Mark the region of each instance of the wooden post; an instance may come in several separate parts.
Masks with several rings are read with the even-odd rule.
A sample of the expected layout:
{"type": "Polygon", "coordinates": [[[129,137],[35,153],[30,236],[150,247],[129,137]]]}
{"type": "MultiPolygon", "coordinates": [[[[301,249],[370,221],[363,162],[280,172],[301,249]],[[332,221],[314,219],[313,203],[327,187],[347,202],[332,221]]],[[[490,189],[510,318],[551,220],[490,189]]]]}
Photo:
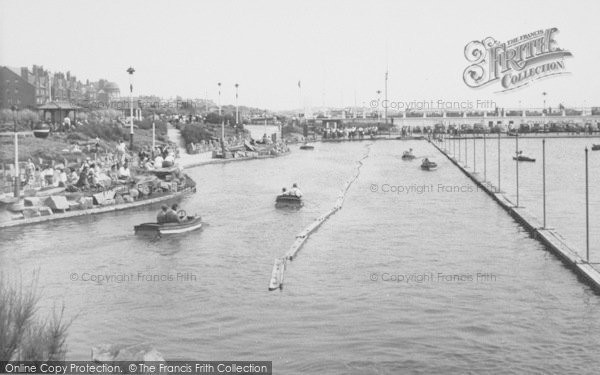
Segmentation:
{"type": "Polygon", "coordinates": [[[498,135],[498,153],[497,157],[498,161],[498,187],[497,192],[500,193],[501,189],[501,168],[500,153],[501,149],[500,142],[501,135],[499,130],[498,135]]]}
{"type": "Polygon", "coordinates": [[[473,172],[476,173],[476,138],[474,133],[473,136],[473,172]]]}
{"type": "Polygon", "coordinates": [[[465,133],[465,167],[469,166],[468,165],[468,143],[467,136],[465,133]]]}
{"type": "Polygon", "coordinates": [[[542,158],[542,162],[543,186],[543,227],[545,230],[546,226],[546,175],[545,166],[546,168],[545,159],[545,139],[543,139],[542,142],[542,147],[543,145],[542,152],[543,150],[542,158]]]}
{"type": "Polygon", "coordinates": [[[586,146],[585,151],[585,182],[586,188],[585,186],[586,212],[586,260],[589,264],[589,191],[588,168],[588,149],[586,146]]]}
{"type": "Polygon", "coordinates": [[[484,153],[483,157],[484,163],[484,181],[488,180],[487,179],[486,168],[487,170],[486,152],[486,140],[485,131],[483,134],[483,141],[484,153]]]}
{"type": "Polygon", "coordinates": [[[515,150],[516,148],[515,155],[515,163],[517,174],[517,207],[519,207],[519,134],[518,132],[515,138],[515,150]]]}

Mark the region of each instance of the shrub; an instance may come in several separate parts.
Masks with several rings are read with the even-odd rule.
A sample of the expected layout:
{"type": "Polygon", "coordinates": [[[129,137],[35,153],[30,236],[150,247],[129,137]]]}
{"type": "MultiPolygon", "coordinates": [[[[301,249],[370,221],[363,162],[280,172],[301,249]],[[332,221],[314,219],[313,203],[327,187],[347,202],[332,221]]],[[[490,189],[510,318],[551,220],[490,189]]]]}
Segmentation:
{"type": "Polygon", "coordinates": [[[110,141],[117,141],[121,139],[125,139],[128,137],[128,133],[119,125],[113,125],[100,122],[91,122],[77,128],[78,131],[86,135],[90,138],[95,138],[97,137],[103,140],[110,141]]]}
{"type": "Polygon", "coordinates": [[[54,308],[51,319],[40,320],[36,315],[39,298],[37,291],[37,274],[34,274],[34,279],[29,288],[24,289],[22,285],[9,284],[0,276],[0,361],[16,360],[21,361],[47,361],[51,360],[58,361],[65,359],[66,351],[66,341],[67,331],[72,321],[64,321],[64,305],[58,314],[54,308]]]}
{"type": "Polygon", "coordinates": [[[195,124],[189,124],[182,127],[181,134],[185,141],[186,145],[192,143],[198,143],[202,140],[210,140],[212,137],[212,133],[205,128],[199,125],[195,124]]]}

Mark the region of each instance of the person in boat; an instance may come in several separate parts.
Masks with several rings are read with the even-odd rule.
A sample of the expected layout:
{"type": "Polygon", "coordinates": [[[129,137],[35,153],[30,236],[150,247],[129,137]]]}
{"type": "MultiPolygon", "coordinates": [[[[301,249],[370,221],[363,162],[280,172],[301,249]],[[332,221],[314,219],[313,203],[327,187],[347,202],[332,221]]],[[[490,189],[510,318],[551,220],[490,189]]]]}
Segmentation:
{"type": "Polygon", "coordinates": [[[167,212],[169,208],[166,204],[164,204],[161,206],[161,210],[158,212],[157,217],[157,223],[161,224],[167,222],[167,212]]]}
{"type": "Polygon", "coordinates": [[[298,197],[298,198],[302,197],[303,194],[302,193],[298,187],[296,183],[295,182],[289,192],[289,195],[298,197]]]}
{"type": "Polygon", "coordinates": [[[429,165],[430,163],[430,162],[428,158],[425,158],[423,161],[423,165],[429,165]]]}
{"type": "Polygon", "coordinates": [[[287,187],[283,187],[282,190],[281,196],[282,195],[289,195],[289,193],[286,188],[287,187]]]}

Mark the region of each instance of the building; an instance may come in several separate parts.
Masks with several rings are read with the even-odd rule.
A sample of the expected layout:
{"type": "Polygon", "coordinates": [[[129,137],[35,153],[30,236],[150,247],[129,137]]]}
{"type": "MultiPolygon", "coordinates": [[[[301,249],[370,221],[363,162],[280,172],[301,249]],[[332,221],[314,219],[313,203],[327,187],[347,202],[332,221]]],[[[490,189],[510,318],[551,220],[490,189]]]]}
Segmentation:
{"type": "Polygon", "coordinates": [[[36,87],[28,80],[22,77],[18,70],[10,67],[2,66],[0,69],[0,108],[11,108],[14,104],[20,109],[28,108],[31,109],[35,109],[37,105],[36,98],[36,87]]]}
{"type": "Polygon", "coordinates": [[[12,102],[19,102],[21,107],[35,108],[53,101],[62,102],[70,102],[83,107],[91,109],[105,108],[107,103],[119,98],[120,90],[117,84],[104,79],[94,82],[87,80],[83,83],[68,71],[66,73],[58,72],[52,74],[39,65],[33,65],[31,71],[27,66],[17,69],[9,67],[3,67],[3,77],[0,88],[2,92],[0,94],[3,99],[0,102],[1,108],[13,106],[12,102]],[[31,100],[30,86],[34,87],[33,100],[31,100]]]}
{"type": "Polygon", "coordinates": [[[33,65],[31,71],[26,67],[21,67],[21,77],[23,78],[35,86],[36,93],[35,94],[36,101],[36,105],[42,105],[51,100],[50,85],[50,77],[49,72],[44,70],[43,66],[33,65]]]}

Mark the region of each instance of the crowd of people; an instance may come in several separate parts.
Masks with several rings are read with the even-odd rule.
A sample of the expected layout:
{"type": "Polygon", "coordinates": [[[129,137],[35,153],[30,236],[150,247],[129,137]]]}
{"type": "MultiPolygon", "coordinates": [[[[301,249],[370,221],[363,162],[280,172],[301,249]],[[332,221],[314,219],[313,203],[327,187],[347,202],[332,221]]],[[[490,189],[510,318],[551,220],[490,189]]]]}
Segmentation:
{"type": "MultiPolygon", "coordinates": [[[[101,155],[96,154],[92,157],[87,157],[80,162],[70,163],[65,159],[61,161],[46,162],[40,159],[37,164],[29,157],[20,174],[22,184],[31,189],[53,187],[65,187],[68,191],[86,190],[93,188],[107,188],[119,184],[125,184],[131,181],[136,171],[140,169],[152,170],[174,166],[177,155],[175,148],[165,145],[161,145],[152,150],[144,145],[137,155],[129,151],[124,141],[120,140],[117,144],[114,152],[107,152],[101,155]]],[[[100,141],[96,140],[96,152],[100,141]]]]}
{"type": "Polygon", "coordinates": [[[376,125],[371,127],[353,127],[341,129],[335,129],[327,128],[323,130],[323,139],[344,139],[344,138],[352,140],[357,138],[360,139],[364,139],[365,136],[369,136],[369,137],[378,135],[378,129],[376,125]]]}

